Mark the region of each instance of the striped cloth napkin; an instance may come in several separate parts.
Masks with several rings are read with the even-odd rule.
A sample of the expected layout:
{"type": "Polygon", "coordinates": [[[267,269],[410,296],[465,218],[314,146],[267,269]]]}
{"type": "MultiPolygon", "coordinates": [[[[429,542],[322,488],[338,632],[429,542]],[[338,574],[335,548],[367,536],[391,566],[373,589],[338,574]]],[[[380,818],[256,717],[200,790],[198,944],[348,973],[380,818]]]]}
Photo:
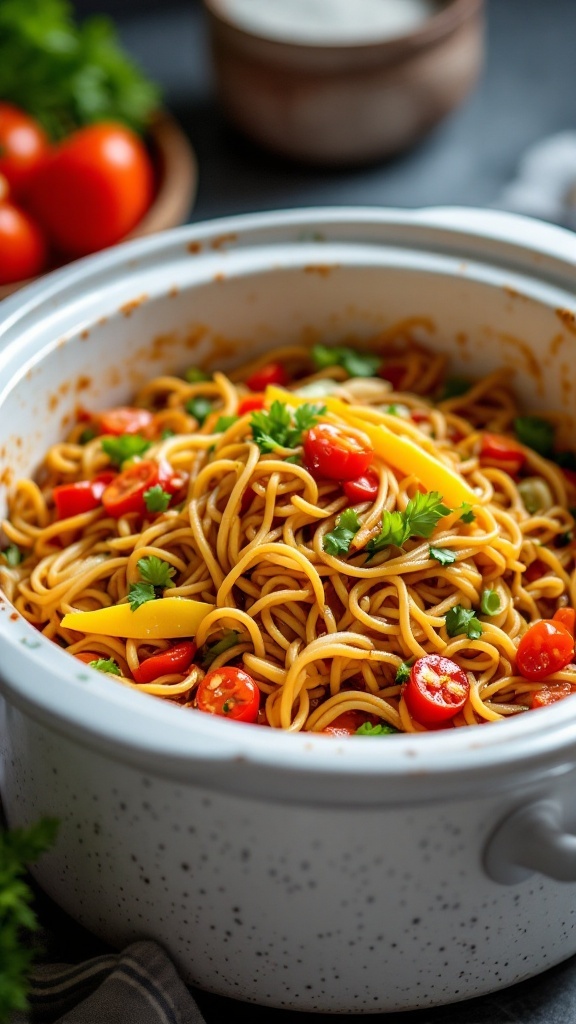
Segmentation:
{"type": "Polygon", "coordinates": [[[206,1024],[202,1015],[164,950],[152,941],[138,941],[127,947],[122,953],[100,955],[76,965],[58,964],[37,967],[32,974],[28,1013],[17,1013],[10,1024],[206,1024]]]}

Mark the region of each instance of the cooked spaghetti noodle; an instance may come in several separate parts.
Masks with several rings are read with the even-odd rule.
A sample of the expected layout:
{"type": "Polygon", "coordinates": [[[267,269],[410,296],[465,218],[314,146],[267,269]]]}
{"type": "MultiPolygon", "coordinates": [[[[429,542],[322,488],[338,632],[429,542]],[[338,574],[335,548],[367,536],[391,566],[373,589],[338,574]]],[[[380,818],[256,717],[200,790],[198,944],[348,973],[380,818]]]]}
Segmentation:
{"type": "Polygon", "coordinates": [[[291,346],[269,354],[230,374],[162,376],[150,381],[136,396],[133,409],[149,411],[140,418],[110,430],[107,414],[86,414],[64,442],[51,446],[36,480],[20,480],[13,490],[3,530],[8,543],[1,572],[2,587],[21,615],[70,652],[114,674],[122,684],[194,708],[203,679],[227,666],[241,666],[259,688],[258,722],[286,730],[352,732],[364,724],[363,731],[417,731],[436,726],[406,700],[406,682],[414,668],[436,654],[450,660],[464,675],[467,690],[464,704],[443,723],[456,727],[500,720],[576,691],[574,655],[544,674],[519,671],[518,644],[532,624],[576,607],[575,476],[551,448],[545,455],[513,438],[519,412],[504,371],[446,391],[444,358],[415,346],[369,363],[358,376],[344,348],[337,359],[318,345],[313,365],[309,349],[291,346]],[[135,622],[170,597],[207,605],[183,660],[174,653],[183,634],[167,630],[134,637],[70,628],[70,614],[129,605],[135,622]],[[344,434],[351,451],[374,449],[369,440],[384,431],[358,481],[312,465],[310,439],[318,424],[344,434]],[[155,466],[143,504],[124,504],[119,479],[145,476],[142,464],[155,466]],[[410,465],[410,451],[420,451],[435,479],[423,481],[420,463],[410,465]],[[396,438],[410,442],[404,454],[387,459],[396,438]],[[160,580],[149,579],[142,567],[163,564],[160,580]],[[275,379],[297,397],[264,390],[275,379]],[[416,525],[419,495],[427,523],[416,525]],[[117,504],[99,496],[112,485],[117,504]],[[114,443],[136,437],[119,455],[114,443]],[[87,508],[75,499],[91,490],[87,508]],[[444,493],[447,480],[455,481],[451,498],[444,493]]]}

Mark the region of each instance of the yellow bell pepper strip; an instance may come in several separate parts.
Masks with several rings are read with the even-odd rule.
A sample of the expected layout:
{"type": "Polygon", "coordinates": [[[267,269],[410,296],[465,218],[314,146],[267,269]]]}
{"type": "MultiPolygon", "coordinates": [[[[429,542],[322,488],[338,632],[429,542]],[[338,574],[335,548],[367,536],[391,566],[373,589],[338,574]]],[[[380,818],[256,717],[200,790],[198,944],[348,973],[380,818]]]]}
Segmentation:
{"type": "Polygon", "coordinates": [[[198,627],[207,614],[212,611],[214,606],[207,603],[184,598],[168,597],[146,602],[133,611],[128,603],[111,606],[85,612],[81,611],[68,613],[63,617],[61,625],[65,628],[87,633],[134,639],[165,639],[194,636],[198,627]]]}
{"type": "MultiPolygon", "coordinates": [[[[471,504],[477,503],[477,495],[461,476],[420,447],[411,439],[397,435],[385,425],[372,423],[355,414],[357,407],[348,405],[338,398],[327,396],[320,399],[326,408],[352,426],[363,431],[371,440],[377,454],[388,464],[406,475],[415,474],[427,491],[436,490],[442,495],[444,501],[454,508],[465,502],[471,504]]],[[[283,389],[270,385],[265,390],[265,403],[269,407],[274,400],[295,407],[310,401],[308,397],[300,397],[283,389]]]]}

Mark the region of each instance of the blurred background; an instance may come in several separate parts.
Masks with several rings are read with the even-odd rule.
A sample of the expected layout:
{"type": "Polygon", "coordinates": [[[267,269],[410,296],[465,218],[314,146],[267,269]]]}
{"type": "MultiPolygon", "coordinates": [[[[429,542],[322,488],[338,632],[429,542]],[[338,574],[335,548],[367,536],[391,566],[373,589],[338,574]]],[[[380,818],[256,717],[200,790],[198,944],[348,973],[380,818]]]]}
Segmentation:
{"type": "Polygon", "coordinates": [[[409,206],[436,204],[499,205],[504,189],[514,180],[525,151],[539,140],[576,128],[576,73],[573,54],[576,35],[576,3],[572,0],[549,0],[545,3],[529,4],[524,0],[486,0],[486,59],[477,85],[463,103],[426,137],[399,156],[363,167],[331,169],[304,166],[283,160],[256,146],[227,124],[216,102],[204,11],[199,0],[171,0],[160,5],[156,0],[76,0],[75,8],[80,18],[96,12],[110,14],[116,21],[122,42],[143,68],[162,87],[165,103],[179,120],[194,147],[199,162],[199,188],[190,220],[253,210],[322,204],[365,204],[409,206]]]}

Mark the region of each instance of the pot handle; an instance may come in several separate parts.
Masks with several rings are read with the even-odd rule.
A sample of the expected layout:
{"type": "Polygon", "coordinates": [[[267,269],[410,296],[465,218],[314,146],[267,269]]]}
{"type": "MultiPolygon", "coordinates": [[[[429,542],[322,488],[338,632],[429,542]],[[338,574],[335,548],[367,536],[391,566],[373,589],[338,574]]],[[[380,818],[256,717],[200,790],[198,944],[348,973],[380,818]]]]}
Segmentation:
{"type": "Polygon", "coordinates": [[[505,885],[518,884],[537,872],[557,881],[576,882],[576,835],[566,832],[562,826],[563,811],[560,802],[550,799],[543,799],[513,812],[497,826],[489,839],[484,852],[484,869],[492,880],[505,885]]]}

